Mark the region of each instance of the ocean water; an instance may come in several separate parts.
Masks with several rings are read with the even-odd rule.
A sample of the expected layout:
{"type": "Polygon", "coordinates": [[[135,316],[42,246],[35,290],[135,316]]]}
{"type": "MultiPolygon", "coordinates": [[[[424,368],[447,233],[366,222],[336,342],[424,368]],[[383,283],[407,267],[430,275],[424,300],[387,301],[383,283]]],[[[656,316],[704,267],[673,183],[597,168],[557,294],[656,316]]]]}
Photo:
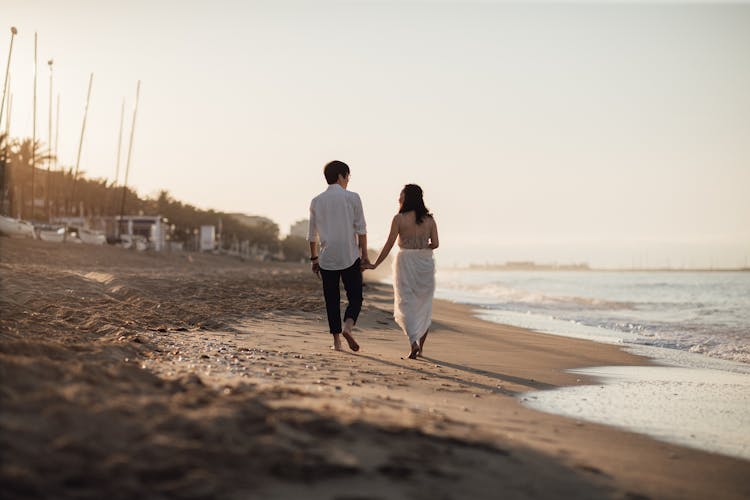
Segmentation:
{"type": "Polygon", "coordinates": [[[559,272],[441,271],[438,275],[436,297],[476,306],[477,315],[487,320],[524,327],[543,332],[620,344],[632,352],[655,359],[661,366],[592,367],[570,371],[595,378],[598,383],[523,394],[519,398],[523,404],[538,410],[609,425],[645,434],[664,441],[750,460],[750,272],[559,272]]]}
{"type": "Polygon", "coordinates": [[[512,324],[550,333],[637,345],[645,345],[680,350],[728,360],[750,363],[750,272],[561,272],[457,270],[438,272],[436,296],[458,302],[475,305],[483,318],[501,323],[512,324]]]}
{"type": "Polygon", "coordinates": [[[750,375],[721,369],[689,368],[670,366],[613,366],[571,370],[571,372],[594,377],[598,380],[598,384],[566,387],[554,390],[527,393],[520,397],[522,404],[541,411],[564,415],[571,418],[595,422],[645,434],[663,441],[750,460],[750,375]]]}

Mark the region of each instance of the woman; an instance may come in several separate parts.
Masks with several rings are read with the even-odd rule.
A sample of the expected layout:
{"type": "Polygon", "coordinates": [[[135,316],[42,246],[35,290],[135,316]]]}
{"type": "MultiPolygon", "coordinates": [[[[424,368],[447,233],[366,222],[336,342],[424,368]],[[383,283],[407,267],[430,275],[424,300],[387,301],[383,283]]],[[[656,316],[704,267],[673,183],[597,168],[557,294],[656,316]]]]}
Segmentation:
{"type": "Polygon", "coordinates": [[[401,192],[399,199],[399,212],[393,218],[389,236],[380,254],[375,263],[365,265],[365,269],[376,269],[389,254],[397,238],[400,249],[393,263],[394,295],[394,318],[408,338],[412,348],[408,356],[412,360],[422,353],[431,322],[432,302],[435,288],[433,250],[439,247],[437,227],[434,218],[424,205],[422,188],[413,184],[407,184],[401,192]]]}

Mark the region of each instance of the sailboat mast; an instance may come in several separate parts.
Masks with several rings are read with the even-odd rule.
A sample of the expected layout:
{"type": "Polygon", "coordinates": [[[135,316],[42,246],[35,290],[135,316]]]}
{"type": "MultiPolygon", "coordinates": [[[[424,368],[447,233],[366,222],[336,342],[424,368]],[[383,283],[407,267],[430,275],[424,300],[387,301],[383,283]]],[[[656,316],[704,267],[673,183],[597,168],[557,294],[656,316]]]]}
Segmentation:
{"type": "MultiPolygon", "coordinates": [[[[54,153],[54,160],[55,170],[57,170],[59,165],[58,155],[59,133],[60,109],[60,95],[58,92],[57,97],[56,107],[55,124],[55,130],[54,153]]],[[[55,200],[56,198],[56,209],[59,216],[60,211],[59,200],[59,187],[57,187],[55,191],[56,193],[55,200]]],[[[60,184],[62,184],[62,179],[64,179],[64,175],[60,175],[59,178],[61,180],[60,184]]]]}
{"type": "Polygon", "coordinates": [[[6,114],[6,121],[5,125],[6,133],[6,140],[5,144],[6,154],[6,158],[8,157],[8,153],[9,143],[12,108],[13,94],[11,93],[8,97],[8,106],[6,114]]]}
{"type": "Polygon", "coordinates": [[[83,143],[89,106],[94,74],[92,72],[90,75],[86,103],[78,149],[76,163],[74,173],[72,190],[71,191],[71,203],[75,203],[75,198],[76,186],[80,163],[80,161],[83,143]]]}
{"type": "Polygon", "coordinates": [[[58,92],[57,97],[56,107],[55,130],[54,153],[55,168],[57,169],[58,165],[59,165],[58,156],[59,132],[60,110],[60,95],[58,92]]]}
{"type": "Polygon", "coordinates": [[[53,116],[52,112],[53,106],[53,60],[51,59],[47,61],[50,72],[49,89],[49,102],[48,125],[48,148],[46,186],[46,191],[45,210],[48,222],[51,216],[50,209],[50,203],[51,185],[50,181],[51,177],[52,157],[52,149],[53,145],[52,130],[53,116]]]}
{"type": "Polygon", "coordinates": [[[17,33],[17,29],[15,27],[11,27],[11,37],[8,58],[6,68],[6,72],[4,80],[2,101],[0,101],[0,125],[2,122],[2,118],[6,96],[7,90],[8,90],[9,72],[13,47],[14,38],[17,33]]]}
{"type": "Polygon", "coordinates": [[[121,106],[121,114],[119,130],[117,150],[116,166],[116,170],[114,180],[115,186],[119,179],[120,164],[121,154],[121,149],[123,130],[124,119],[125,107],[125,98],[123,98],[121,106]]]}
{"type": "Polygon", "coordinates": [[[33,91],[33,106],[32,129],[31,158],[31,164],[32,168],[31,173],[31,219],[33,220],[35,216],[35,185],[36,163],[36,132],[37,110],[37,87],[38,65],[37,51],[38,45],[38,37],[35,31],[34,40],[34,68],[33,91]]]}
{"type": "Polygon", "coordinates": [[[133,112],[133,116],[127,156],[125,175],[123,185],[123,191],[120,212],[120,221],[124,215],[127,186],[129,174],[132,149],[137,114],[139,99],[141,81],[138,79],[136,90],[136,98],[133,112]]]}
{"type": "MultiPolygon", "coordinates": [[[[10,122],[13,96],[12,93],[8,97],[8,104],[5,128],[5,134],[4,157],[6,160],[6,171],[3,172],[2,185],[0,192],[0,209],[5,206],[5,190],[6,188],[5,181],[7,177],[7,171],[9,155],[10,139],[10,122]]],[[[11,215],[13,211],[12,206],[8,206],[8,215],[11,215]]],[[[13,200],[13,196],[11,195],[9,200],[13,200]]],[[[8,189],[11,189],[9,185],[8,189]]]]}

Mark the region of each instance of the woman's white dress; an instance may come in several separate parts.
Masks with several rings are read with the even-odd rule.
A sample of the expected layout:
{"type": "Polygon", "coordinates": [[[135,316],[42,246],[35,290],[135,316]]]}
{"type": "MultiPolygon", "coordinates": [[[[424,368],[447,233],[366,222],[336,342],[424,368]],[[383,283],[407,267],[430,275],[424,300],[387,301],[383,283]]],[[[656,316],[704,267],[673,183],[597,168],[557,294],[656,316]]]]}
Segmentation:
{"type": "Polygon", "coordinates": [[[407,249],[401,248],[394,258],[393,265],[394,291],[394,314],[395,320],[408,337],[410,343],[418,342],[431,325],[432,305],[435,288],[435,267],[432,249],[427,248],[415,249],[407,249]]]}

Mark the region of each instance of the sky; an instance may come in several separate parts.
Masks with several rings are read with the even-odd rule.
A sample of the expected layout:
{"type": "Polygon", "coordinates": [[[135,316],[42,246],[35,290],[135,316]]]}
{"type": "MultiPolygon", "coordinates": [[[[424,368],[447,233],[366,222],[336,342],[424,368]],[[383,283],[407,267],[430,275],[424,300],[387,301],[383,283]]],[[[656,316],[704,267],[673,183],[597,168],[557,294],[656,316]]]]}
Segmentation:
{"type": "Polygon", "coordinates": [[[89,74],[95,75],[80,169],[90,176],[114,179],[121,103],[126,98],[126,144],[137,80],[143,82],[128,183],[146,196],[165,189],[178,199],[205,208],[269,216],[286,232],[294,221],[307,217],[310,199],[326,187],[321,168],[331,159],[346,161],[353,171],[349,189],[360,193],[367,216],[370,247],[383,246],[400,190],[407,182],[420,184],[440,229],[439,265],[530,260],[541,262],[587,262],[596,267],[667,266],[750,266],[750,31],[750,3],[613,2],[327,1],[82,1],[0,0],[0,62],[4,71],[11,26],[18,27],[11,64],[12,136],[32,136],[33,32],[39,35],[38,136],[48,143],[49,70],[46,61],[54,58],[54,95],[61,94],[59,152],[63,165],[75,164],[89,74]]]}

